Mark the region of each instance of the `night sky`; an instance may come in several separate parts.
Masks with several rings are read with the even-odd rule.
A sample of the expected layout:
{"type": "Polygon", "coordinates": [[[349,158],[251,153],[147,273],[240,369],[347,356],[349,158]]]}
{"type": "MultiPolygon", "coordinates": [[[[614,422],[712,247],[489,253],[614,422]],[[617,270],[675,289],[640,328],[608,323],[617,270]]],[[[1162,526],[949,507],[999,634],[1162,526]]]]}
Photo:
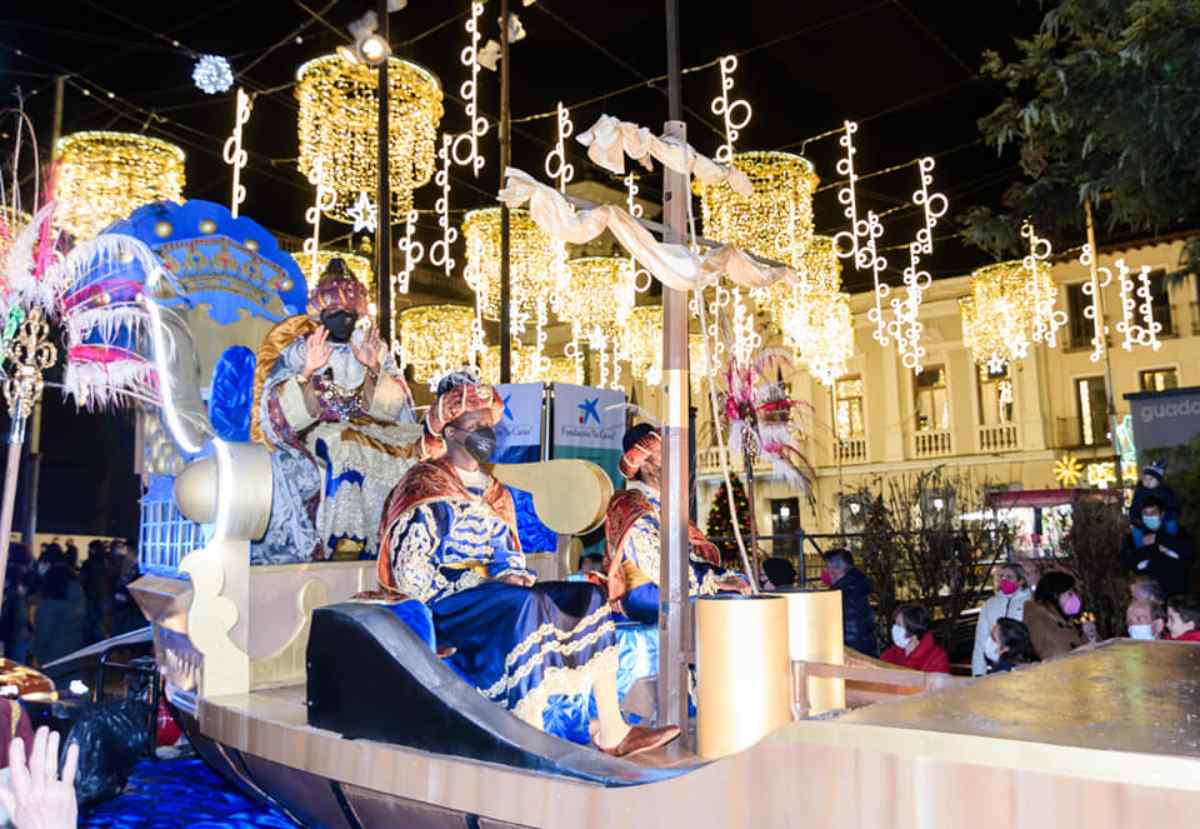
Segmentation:
{"type": "MultiPolygon", "coordinates": [[[[936,155],[935,187],[950,196],[951,216],[938,227],[930,269],[935,278],[966,273],[986,260],[954,238],[953,214],[977,203],[994,203],[1018,171],[1015,158],[978,145],[976,120],[998,104],[1002,89],[975,76],[984,48],[1012,55],[1014,37],[1031,34],[1041,15],[1033,2],[931,3],[914,0],[703,3],[682,1],[682,65],[689,68],[744,49],[731,96],[748,99],[755,113],[736,148],[800,150],[804,140],[857,119],[858,172],[861,176],[924,155],[936,155]]],[[[187,151],[187,196],[228,202],[229,168],[220,161],[221,146],[232,125],[233,92],[209,97],[195,87],[190,77],[197,54],[228,56],[242,84],[259,94],[243,140],[251,159],[242,179],[249,192],[241,211],[273,230],[302,237],[311,189],[297,170],[296,105],[291,86],[297,66],[347,40],[344,28],[369,7],[358,1],[211,0],[208,4],[86,2],[8,3],[0,19],[0,96],[9,107],[20,89],[47,158],[54,74],[70,74],[64,108],[64,133],[86,129],[142,131],[174,141],[187,151]]],[[[555,140],[555,120],[527,117],[604,95],[666,73],[665,23],[662,3],[547,0],[528,7],[511,0],[528,36],[512,46],[513,164],[543,178],[543,160],[555,140]]],[[[127,416],[77,415],[50,392],[44,436],[45,455],[39,525],[44,531],[135,534],[138,487],[132,472],[132,420],[127,416]]],[[[461,133],[467,122],[457,95],[469,71],[459,63],[468,2],[412,0],[391,18],[393,52],[433,70],[447,94],[442,130],[461,133]]],[[[668,111],[664,85],[638,87],[571,109],[577,134],[604,112],[658,130],[668,111]]],[[[714,66],[684,76],[689,142],[710,155],[722,141],[709,103],[719,91],[720,71],[714,66]]],[[[451,198],[456,211],[492,204],[499,180],[495,127],[482,142],[488,163],[477,180],[459,168],[451,198]]],[[[861,182],[859,208],[881,211],[908,203],[917,183],[914,167],[861,182]]],[[[825,185],[833,181],[840,150],[835,136],[803,146],[825,185]]],[[[833,187],[815,196],[816,232],[839,232],[845,224],[833,187]]],[[[920,213],[910,209],[886,219],[882,248],[911,242],[920,213]]],[[[480,110],[490,117],[498,113],[498,75],[483,70],[480,110]]],[[[579,179],[612,179],[591,167],[579,144],[569,149],[579,179]]],[[[499,3],[491,0],[483,16],[483,38],[498,38],[499,3]]],[[[871,277],[846,269],[844,290],[863,291],[871,277]]],[[[656,173],[641,181],[641,196],[660,198],[656,173]]],[[[431,185],[416,194],[417,208],[431,208],[435,194],[431,185]]],[[[432,238],[435,217],[422,214],[422,233],[432,238]]],[[[891,254],[894,280],[899,282],[901,250],[891,254]]],[[[10,135],[0,142],[8,166],[10,135]]]]}

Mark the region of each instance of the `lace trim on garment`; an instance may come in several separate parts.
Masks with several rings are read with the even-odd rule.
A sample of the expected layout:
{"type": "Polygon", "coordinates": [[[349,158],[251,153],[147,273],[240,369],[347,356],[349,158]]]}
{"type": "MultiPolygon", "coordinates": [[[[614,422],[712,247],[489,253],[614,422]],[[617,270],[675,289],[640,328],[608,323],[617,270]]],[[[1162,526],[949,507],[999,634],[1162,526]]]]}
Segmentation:
{"type": "Polygon", "coordinates": [[[583,619],[570,630],[564,631],[553,623],[545,623],[528,636],[511,651],[506,658],[504,668],[505,674],[528,652],[534,647],[553,634],[560,643],[566,641],[578,631],[587,629],[610,613],[608,606],[602,606],[583,619]]]}
{"type": "Polygon", "coordinates": [[[618,666],[618,647],[614,645],[597,652],[585,665],[576,667],[554,667],[546,670],[539,684],[528,692],[516,705],[513,712],[519,719],[544,732],[544,713],[551,697],[559,694],[573,696],[589,693],[594,685],[597,678],[607,672],[615,673],[618,666]]]}
{"type": "MultiPolygon", "coordinates": [[[[505,672],[500,679],[481,693],[494,700],[499,700],[515,687],[537,667],[543,665],[548,654],[558,654],[569,656],[591,647],[604,636],[615,636],[615,626],[611,619],[596,627],[591,633],[568,642],[559,640],[544,643],[535,655],[531,657],[512,673],[509,673],[507,658],[505,672]]],[[[609,612],[606,606],[603,612],[609,612]]],[[[574,632],[567,632],[569,636],[574,632]]]]}

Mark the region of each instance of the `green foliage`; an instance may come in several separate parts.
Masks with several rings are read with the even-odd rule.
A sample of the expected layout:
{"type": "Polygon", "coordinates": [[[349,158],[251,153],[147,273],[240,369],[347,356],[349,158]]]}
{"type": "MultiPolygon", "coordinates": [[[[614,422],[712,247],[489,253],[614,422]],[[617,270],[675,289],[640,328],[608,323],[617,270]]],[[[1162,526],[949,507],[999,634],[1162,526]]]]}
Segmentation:
{"type": "MultiPolygon", "coordinates": [[[[729,501],[723,481],[715,491],[714,498],[707,517],[706,534],[721,551],[723,561],[736,563],[740,567],[740,558],[729,507],[729,501]]],[[[739,478],[735,475],[731,475],[733,493],[739,528],[749,551],[750,542],[749,515],[750,506],[745,490],[739,478]]]]}
{"type": "MultiPolygon", "coordinates": [[[[1017,228],[1027,216],[1042,234],[1054,233],[1073,245],[1083,238],[1083,202],[1090,199],[1097,208],[1098,231],[1158,232],[1195,225],[1200,216],[1200,166],[1195,137],[1200,125],[1200,0],[1061,0],[1042,4],[1048,8],[1039,31],[1027,39],[1017,39],[1018,58],[1008,62],[995,52],[985,52],[982,73],[1004,84],[1008,97],[978,124],[986,142],[1000,150],[1015,146],[1025,177],[1006,192],[1001,213],[978,207],[964,215],[964,238],[998,258],[1021,254],[1017,228]]],[[[1189,244],[1180,265],[1190,271],[1200,262],[1200,244],[1189,244]]]]}
{"type": "Polygon", "coordinates": [[[1120,559],[1120,547],[1127,526],[1121,501],[1077,496],[1072,505],[1071,526],[1063,539],[1062,553],[1072,560],[1070,569],[1076,575],[1084,610],[1093,616],[1099,638],[1104,639],[1125,635],[1125,613],[1129,600],[1127,575],[1120,559]]]}
{"type": "Polygon", "coordinates": [[[1168,460],[1168,474],[1165,481],[1173,490],[1180,508],[1180,521],[1194,537],[1200,537],[1200,435],[1196,435],[1189,444],[1164,451],[1163,456],[1168,460]]]}

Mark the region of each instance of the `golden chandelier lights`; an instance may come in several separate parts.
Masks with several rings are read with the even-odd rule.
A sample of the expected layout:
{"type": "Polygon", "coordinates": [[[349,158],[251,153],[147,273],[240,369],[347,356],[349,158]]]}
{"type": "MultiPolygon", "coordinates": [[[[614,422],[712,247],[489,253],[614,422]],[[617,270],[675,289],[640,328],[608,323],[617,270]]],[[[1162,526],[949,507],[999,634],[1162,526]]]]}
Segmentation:
{"type": "Polygon", "coordinates": [[[446,373],[460,368],[467,363],[471,347],[474,313],[469,306],[442,304],[406,308],[399,312],[399,364],[412,366],[414,378],[419,382],[433,382],[446,373]]]}
{"type": "MultiPolygon", "coordinates": [[[[300,170],[314,184],[318,177],[318,161],[323,161],[324,180],[332,187],[335,197],[324,214],[346,224],[354,221],[350,212],[360,195],[376,193],[378,170],[378,75],[372,67],[347,61],[336,54],[310,60],[298,69],[295,94],[300,106],[298,120],[300,170]]],[[[435,169],[435,138],[443,114],[442,93],[438,79],[426,69],[397,58],[388,59],[389,103],[390,216],[393,222],[405,221],[412,208],[412,191],[430,181],[435,169]]]]}
{"type": "Polygon", "coordinates": [[[754,187],[753,195],[740,196],[726,183],[711,186],[695,185],[701,199],[704,232],[707,237],[795,267],[799,266],[813,236],[812,197],[819,181],[810,162],[794,154],[779,152],[744,152],[733,154],[731,164],[749,177],[754,187]]]}
{"type": "Polygon", "coordinates": [[[1034,320],[1034,308],[1027,291],[1026,279],[1028,275],[1022,261],[1008,261],[987,266],[974,271],[970,283],[971,295],[960,300],[964,342],[971,351],[976,362],[987,365],[992,371],[999,371],[1006,364],[1024,358],[1028,351],[1034,320]]]}
{"type": "Polygon", "coordinates": [[[841,280],[841,264],[830,237],[814,236],[810,246],[803,256],[798,270],[800,281],[796,283],[781,281],[774,283],[766,292],[764,302],[769,318],[780,331],[784,343],[792,349],[798,361],[816,378],[828,387],[846,371],[848,360],[853,356],[854,333],[848,295],[839,291],[841,280]]]}
{"type": "MultiPolygon", "coordinates": [[[[538,372],[533,368],[532,351],[522,350],[520,341],[514,339],[511,350],[512,365],[511,372],[513,383],[534,382],[577,383],[576,361],[566,356],[555,356],[543,359],[542,372],[538,372]]],[[[491,384],[499,383],[499,367],[500,361],[499,346],[489,346],[482,352],[481,365],[481,376],[484,381],[491,384]]]]}
{"type": "Polygon", "coordinates": [[[58,142],[59,166],[56,188],[58,204],[55,221],[79,241],[89,240],[114,221],[126,218],[134,209],[154,201],[182,201],[185,179],[184,152],[174,144],[144,135],[101,131],[77,132],[64,137],[58,142]]]}
{"type": "MultiPolygon", "coordinates": [[[[539,302],[547,302],[553,282],[554,245],[550,237],[536,226],[526,210],[509,210],[510,220],[510,267],[513,334],[523,331],[531,317],[537,313],[539,302]]],[[[464,276],[469,286],[475,291],[484,317],[495,321],[500,317],[499,301],[501,248],[500,239],[500,208],[485,208],[468,212],[464,218],[463,229],[467,259],[464,276]]]]}

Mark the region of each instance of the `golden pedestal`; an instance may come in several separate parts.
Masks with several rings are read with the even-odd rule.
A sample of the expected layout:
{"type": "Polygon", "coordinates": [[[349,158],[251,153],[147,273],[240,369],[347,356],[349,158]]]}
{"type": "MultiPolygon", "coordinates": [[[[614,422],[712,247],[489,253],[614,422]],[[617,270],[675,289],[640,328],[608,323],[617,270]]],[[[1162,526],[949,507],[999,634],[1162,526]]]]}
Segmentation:
{"type": "MultiPolygon", "coordinates": [[[[789,653],[791,661],[804,661],[839,665],[844,664],[844,646],[841,592],[834,590],[808,590],[797,588],[780,590],[778,594],[788,603],[789,653]]],[[[845,692],[845,680],[838,678],[807,677],[807,711],[801,715],[810,716],[846,707],[845,692]]]]}
{"type": "Polygon", "coordinates": [[[705,758],[714,758],[744,750],[791,720],[790,663],[788,655],[788,609],[786,600],[778,596],[762,595],[753,597],[723,596],[698,598],[695,605],[697,637],[697,730],[699,754],[705,758]]]}

